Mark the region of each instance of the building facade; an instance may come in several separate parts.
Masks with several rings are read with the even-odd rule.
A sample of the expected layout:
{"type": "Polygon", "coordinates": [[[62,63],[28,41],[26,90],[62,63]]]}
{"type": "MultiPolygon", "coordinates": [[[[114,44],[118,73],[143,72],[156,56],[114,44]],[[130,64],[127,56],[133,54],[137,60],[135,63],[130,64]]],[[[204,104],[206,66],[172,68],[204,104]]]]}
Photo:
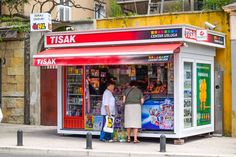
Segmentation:
{"type": "MultiPolygon", "coordinates": [[[[38,33],[32,32],[31,34],[27,33],[20,33],[9,31],[12,29],[5,23],[1,23],[1,35],[11,36],[4,39],[0,44],[1,56],[1,105],[4,117],[3,122],[9,123],[42,124],[42,121],[48,122],[47,118],[43,120],[41,118],[48,114],[42,115],[41,109],[44,108],[44,111],[50,111],[56,103],[55,101],[45,101],[48,97],[41,98],[39,84],[43,81],[47,88],[48,81],[53,79],[53,75],[49,74],[49,70],[45,69],[35,69],[30,66],[31,64],[30,59],[33,54],[38,52],[44,48],[42,41],[43,33],[38,33]]],[[[107,17],[108,4],[108,0],[104,1],[94,1],[96,0],[83,1],[77,0],[74,4],[68,3],[62,0],[54,0],[57,4],[53,7],[51,3],[46,1],[43,5],[36,4],[35,1],[30,1],[26,4],[18,6],[19,13],[22,17],[29,18],[30,13],[46,12],[51,11],[53,21],[53,29],[59,31],[62,27],[62,30],[67,30],[66,27],[69,26],[70,30],[79,30],[94,29],[94,21],[90,19],[107,17]],[[71,6],[75,6],[76,4],[77,8],[71,6]]],[[[7,6],[2,5],[1,12],[2,15],[10,15],[9,9],[7,6]]],[[[15,14],[17,10],[13,10],[10,14],[15,14]]],[[[47,125],[55,125],[56,121],[55,121],[47,125]]],[[[52,74],[56,69],[51,68],[52,74]]],[[[48,95],[48,92],[43,94],[48,95]]]]}
{"type": "MultiPolygon", "coordinates": [[[[12,14],[19,13],[25,16],[30,16],[31,13],[35,13],[46,12],[51,13],[52,17],[52,19],[59,21],[72,21],[83,20],[99,18],[104,18],[108,17],[109,4],[109,0],[87,0],[85,1],[81,0],[77,0],[73,1],[73,3],[69,2],[66,0],[55,0],[51,1],[41,0],[38,2],[32,1],[34,0],[29,0],[29,3],[18,5],[18,10],[14,10],[14,8],[11,12],[12,14]]],[[[9,7],[3,5],[2,8],[2,14],[9,14],[10,12],[9,7]]]]}
{"type": "MultiPolygon", "coordinates": [[[[234,70],[233,69],[236,69],[236,62],[235,64],[234,60],[236,56],[236,22],[236,3],[235,3],[228,5],[222,8],[226,11],[225,12],[229,13],[230,19],[230,31],[231,49],[232,65],[232,80],[235,80],[236,78],[236,74],[234,70]]],[[[235,81],[232,81],[232,136],[236,137],[236,96],[235,98],[236,90],[236,85],[235,81]]]]}

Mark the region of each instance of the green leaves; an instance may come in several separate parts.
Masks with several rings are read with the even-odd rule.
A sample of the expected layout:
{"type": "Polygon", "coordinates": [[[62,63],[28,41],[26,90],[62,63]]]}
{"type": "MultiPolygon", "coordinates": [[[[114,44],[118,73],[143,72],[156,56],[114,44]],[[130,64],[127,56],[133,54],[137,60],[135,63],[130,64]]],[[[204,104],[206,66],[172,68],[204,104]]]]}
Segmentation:
{"type": "Polygon", "coordinates": [[[222,10],[222,7],[233,2],[235,2],[235,0],[204,0],[203,3],[203,9],[208,10],[222,10]]]}
{"type": "Polygon", "coordinates": [[[22,18],[16,17],[6,16],[4,16],[0,18],[0,23],[4,26],[8,26],[12,29],[10,30],[14,30],[20,33],[25,32],[29,32],[30,30],[30,25],[29,21],[23,20],[22,18]]]}
{"type": "Polygon", "coordinates": [[[15,23],[17,24],[13,25],[12,30],[14,30],[20,33],[26,32],[30,32],[30,24],[28,23],[15,23]]]}
{"type": "Polygon", "coordinates": [[[123,16],[121,7],[119,7],[121,6],[116,3],[116,0],[110,0],[110,11],[109,16],[112,17],[119,17],[123,16]]]}

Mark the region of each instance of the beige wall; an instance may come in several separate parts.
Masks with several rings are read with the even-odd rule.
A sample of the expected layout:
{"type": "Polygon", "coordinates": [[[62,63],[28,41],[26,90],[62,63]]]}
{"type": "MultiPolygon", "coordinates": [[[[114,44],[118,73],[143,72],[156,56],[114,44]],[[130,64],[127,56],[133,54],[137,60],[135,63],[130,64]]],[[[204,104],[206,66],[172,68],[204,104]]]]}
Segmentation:
{"type": "MultiPolygon", "coordinates": [[[[71,8],[71,20],[74,21],[80,20],[93,19],[95,18],[95,14],[94,12],[87,9],[76,8],[72,7],[74,8],[71,8]]],[[[94,9],[95,5],[95,1],[93,0],[75,0],[76,4],[79,4],[83,7],[87,8],[94,9]]],[[[25,4],[22,8],[22,10],[26,16],[30,16],[33,7],[35,3],[33,0],[29,0],[29,4],[25,4]]],[[[52,4],[53,3],[47,2],[43,7],[43,11],[47,11],[51,8],[52,4]]],[[[57,7],[55,7],[52,13],[51,12],[52,16],[53,19],[57,19],[57,7]]],[[[35,13],[39,13],[40,11],[40,6],[38,3],[35,7],[33,12],[35,13]]],[[[107,8],[109,4],[109,0],[103,0],[106,10],[108,10],[107,8]]],[[[4,14],[8,14],[9,13],[7,8],[5,7],[3,7],[3,10],[2,10],[4,14]]],[[[45,0],[41,0],[43,1],[45,0]]]]}
{"type": "MultiPolygon", "coordinates": [[[[76,20],[81,19],[81,20],[88,19],[94,19],[95,17],[95,12],[87,10],[81,9],[72,8],[72,20],[76,20]]],[[[95,4],[94,0],[77,0],[80,5],[88,8],[95,9],[95,4]]],[[[108,12],[109,6],[109,0],[103,0],[106,12],[106,17],[108,12]]]]}

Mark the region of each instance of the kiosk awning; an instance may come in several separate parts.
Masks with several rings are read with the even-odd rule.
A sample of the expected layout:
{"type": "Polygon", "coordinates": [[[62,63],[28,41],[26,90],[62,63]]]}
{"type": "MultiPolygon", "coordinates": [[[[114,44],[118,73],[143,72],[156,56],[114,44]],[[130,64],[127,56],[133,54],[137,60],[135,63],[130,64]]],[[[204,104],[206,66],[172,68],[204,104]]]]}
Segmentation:
{"type": "Polygon", "coordinates": [[[64,48],[50,49],[43,51],[40,53],[33,56],[33,65],[38,66],[64,65],[98,65],[131,64],[138,64],[146,62],[158,60],[163,61],[168,58],[164,56],[172,53],[179,52],[179,48],[183,43],[166,43],[164,44],[155,44],[131,45],[113,46],[91,47],[64,48]]]}

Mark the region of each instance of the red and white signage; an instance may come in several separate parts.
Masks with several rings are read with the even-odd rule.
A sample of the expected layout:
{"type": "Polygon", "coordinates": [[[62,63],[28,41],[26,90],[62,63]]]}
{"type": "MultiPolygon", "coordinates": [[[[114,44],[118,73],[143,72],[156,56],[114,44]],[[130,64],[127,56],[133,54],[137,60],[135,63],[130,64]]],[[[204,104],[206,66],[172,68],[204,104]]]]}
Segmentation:
{"type": "Polygon", "coordinates": [[[208,39],[208,34],[207,30],[197,30],[197,41],[207,41],[208,39]]]}
{"type": "Polygon", "coordinates": [[[196,30],[199,28],[189,26],[181,25],[169,27],[153,27],[130,29],[121,29],[101,31],[101,30],[94,31],[76,32],[67,32],[49,33],[45,35],[45,47],[48,48],[76,47],[94,46],[123,45],[137,44],[152,43],[177,42],[183,42],[188,41],[201,44],[218,47],[225,48],[225,41],[224,43],[225,38],[223,34],[219,33],[213,31],[207,32],[207,30],[196,30]],[[221,42],[214,42],[213,36],[218,36],[221,42]]]}
{"type": "Polygon", "coordinates": [[[186,28],[185,31],[185,38],[187,39],[196,40],[196,29],[192,29],[186,28]]]}
{"type": "Polygon", "coordinates": [[[60,35],[58,36],[49,36],[49,40],[48,40],[50,44],[72,44],[76,43],[75,39],[76,35],[60,35]]]}
{"type": "Polygon", "coordinates": [[[180,27],[170,28],[172,27],[168,27],[165,29],[161,28],[141,29],[126,30],[106,31],[87,32],[65,33],[60,33],[56,34],[54,33],[46,34],[45,41],[45,47],[49,48],[54,47],[67,47],[88,46],[108,45],[129,44],[145,43],[162,42],[166,42],[166,40],[171,41],[181,40],[183,38],[182,35],[182,28],[180,27]]]}
{"type": "MultiPolygon", "coordinates": [[[[171,43],[167,44],[155,44],[133,45],[129,45],[109,46],[105,47],[101,46],[97,47],[85,47],[75,48],[53,49],[49,49],[42,52],[33,56],[34,60],[33,65],[38,66],[66,65],[88,65],[93,64],[91,65],[122,64],[137,64],[143,62],[148,61],[148,56],[165,55],[171,54],[179,52],[179,47],[182,46],[182,43],[171,43]],[[143,56],[147,60],[141,59],[143,56]]],[[[159,58],[153,58],[156,59],[161,59],[159,58]]]]}
{"type": "Polygon", "coordinates": [[[46,66],[53,65],[57,65],[56,59],[54,58],[37,58],[39,59],[34,60],[34,64],[37,65],[46,66]]]}

